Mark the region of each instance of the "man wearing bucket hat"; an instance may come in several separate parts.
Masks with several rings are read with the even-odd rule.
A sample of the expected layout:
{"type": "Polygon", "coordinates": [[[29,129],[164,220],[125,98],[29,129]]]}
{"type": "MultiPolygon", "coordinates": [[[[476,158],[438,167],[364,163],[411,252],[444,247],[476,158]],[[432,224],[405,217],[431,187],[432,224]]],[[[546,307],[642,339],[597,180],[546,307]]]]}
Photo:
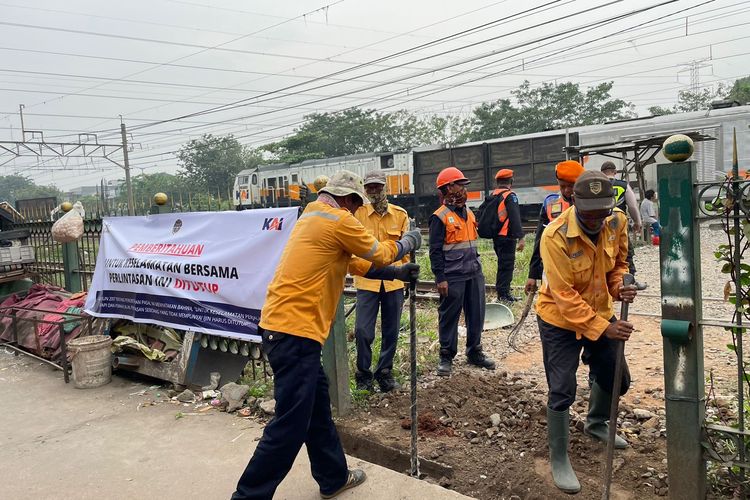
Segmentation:
{"type": "Polygon", "coordinates": [[[566,160],[556,165],[555,172],[560,192],[548,195],[543,202],[539,216],[539,220],[535,234],[534,246],[529,265],[529,272],[525,290],[527,294],[534,293],[538,288],[538,282],[542,279],[543,267],[540,252],[540,243],[542,234],[547,225],[573,204],[573,186],[579,176],[584,172],[584,168],[579,162],[572,160],[566,160]]]}
{"type": "Polygon", "coordinates": [[[484,354],[481,345],[481,338],[485,314],[485,282],[477,248],[477,225],[473,212],[466,206],[467,192],[465,187],[470,181],[456,167],[448,167],[440,172],[435,183],[443,203],[429,218],[430,263],[441,299],[438,310],[439,322],[440,359],[437,371],[438,376],[449,376],[452,370],[452,364],[458,348],[458,324],[461,312],[464,311],[467,331],[466,354],[468,363],[482,368],[495,369],[495,362],[484,354]]]}
{"type": "Polygon", "coordinates": [[[362,178],[351,172],[341,171],[334,174],[326,186],[320,189],[318,199],[308,205],[293,229],[268,289],[259,327],[263,337],[262,346],[274,373],[275,416],[266,427],[251,459],[238,482],[233,499],[270,499],[290,469],[302,445],[306,445],[312,472],[323,498],[332,498],[344,490],[361,484],[365,479],[365,473],[358,469],[349,470],[339,438],[331,416],[328,383],[321,364],[321,348],[327,337],[342,291],[346,272],[381,279],[398,279],[405,281],[417,278],[419,268],[415,263],[397,267],[387,265],[401,259],[420,246],[421,238],[418,231],[407,232],[397,241],[378,242],[352,215],[366,200],[362,178]]]}
{"type": "MultiPolygon", "coordinates": [[[[373,390],[373,376],[383,393],[400,388],[392,375],[393,362],[397,345],[404,294],[404,282],[397,280],[389,281],[369,279],[357,276],[353,281],[357,290],[356,301],[355,339],[356,343],[356,383],[359,390],[373,390]],[[378,309],[380,309],[382,337],[379,359],[373,375],[371,370],[372,352],[378,309]]],[[[364,187],[369,203],[359,208],[355,215],[360,222],[378,241],[397,241],[409,230],[409,218],[405,209],[388,202],[386,190],[386,174],[378,169],[367,173],[364,179],[364,187]]],[[[408,257],[403,257],[402,264],[408,262],[408,257]]]]}
{"type": "MultiPolygon", "coordinates": [[[[568,457],[569,409],[576,395],[576,371],[583,351],[583,362],[588,365],[591,388],[588,413],[584,429],[587,434],[606,442],[608,438],[608,421],[616,358],[616,341],[627,341],[633,329],[633,324],[614,318],[613,302],[617,300],[631,302],[637,293],[634,285],[622,286],[623,275],[628,271],[627,256],[628,244],[626,215],[615,207],[614,190],[607,176],[597,171],[588,171],[580,175],[574,186],[574,207],[563,212],[544,230],[541,241],[541,252],[545,273],[536,307],[543,352],[543,359],[549,391],[547,406],[549,451],[553,478],[559,489],[572,494],[581,489],[568,457]]],[[[629,371],[625,365],[621,387],[621,395],[627,391],[630,381],[629,371]]],[[[628,444],[618,436],[614,447],[623,448],[628,444]]]]}
{"type": "Polygon", "coordinates": [[[510,287],[515,263],[515,251],[522,251],[525,247],[525,242],[517,196],[511,189],[513,181],[513,170],[505,168],[498,171],[495,176],[496,188],[491,195],[499,197],[497,212],[499,227],[497,234],[493,238],[493,246],[497,257],[498,265],[496,281],[496,291],[498,300],[509,303],[518,301],[511,293],[510,287]]]}

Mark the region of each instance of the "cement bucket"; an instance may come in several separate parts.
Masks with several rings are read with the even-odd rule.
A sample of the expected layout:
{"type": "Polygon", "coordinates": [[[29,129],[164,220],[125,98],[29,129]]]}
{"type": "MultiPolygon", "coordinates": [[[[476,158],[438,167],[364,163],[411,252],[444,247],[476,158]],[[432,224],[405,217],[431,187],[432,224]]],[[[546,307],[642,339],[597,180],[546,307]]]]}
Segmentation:
{"type": "Polygon", "coordinates": [[[508,306],[500,303],[487,303],[485,311],[485,320],[483,330],[489,330],[507,327],[513,325],[515,321],[512,311],[508,306]]]}
{"type": "Polygon", "coordinates": [[[84,389],[98,387],[111,382],[112,359],[111,349],[112,339],[108,336],[98,335],[75,338],[68,343],[68,348],[72,354],[71,360],[73,380],[75,387],[84,389]]]}

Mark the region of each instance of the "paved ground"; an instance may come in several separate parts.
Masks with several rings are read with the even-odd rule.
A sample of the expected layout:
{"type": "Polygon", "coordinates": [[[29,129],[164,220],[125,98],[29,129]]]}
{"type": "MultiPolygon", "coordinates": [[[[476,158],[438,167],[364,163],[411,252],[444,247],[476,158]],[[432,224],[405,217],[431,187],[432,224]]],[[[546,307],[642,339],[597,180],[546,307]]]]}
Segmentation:
{"type": "MultiPolygon", "coordinates": [[[[0,439],[0,470],[4,479],[0,484],[0,499],[107,499],[157,498],[180,499],[228,499],[263,430],[258,423],[215,411],[175,418],[179,412],[192,413],[193,409],[166,403],[142,407],[149,398],[139,393],[149,386],[117,377],[109,385],[96,389],[80,390],[64,384],[61,373],[29,357],[16,357],[0,348],[0,400],[2,404],[3,433],[0,439]]],[[[343,499],[451,499],[468,498],[456,493],[349,456],[349,466],[361,467],[369,474],[366,484],[339,496],[343,499]]],[[[275,499],[319,499],[317,486],[310,475],[307,456],[303,449],[290,473],[280,487],[275,499]]]]}

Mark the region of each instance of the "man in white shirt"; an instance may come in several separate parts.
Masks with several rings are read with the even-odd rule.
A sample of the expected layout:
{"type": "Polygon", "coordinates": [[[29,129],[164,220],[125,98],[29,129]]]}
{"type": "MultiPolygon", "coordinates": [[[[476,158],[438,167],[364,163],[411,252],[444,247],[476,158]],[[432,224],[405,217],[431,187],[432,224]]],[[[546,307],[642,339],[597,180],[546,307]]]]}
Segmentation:
{"type": "Polygon", "coordinates": [[[641,217],[644,225],[650,225],[654,236],[659,237],[661,228],[658,219],[658,215],[656,203],[655,204],[657,198],[654,190],[650,189],[645,192],[645,198],[642,202],[640,208],[641,217]]]}

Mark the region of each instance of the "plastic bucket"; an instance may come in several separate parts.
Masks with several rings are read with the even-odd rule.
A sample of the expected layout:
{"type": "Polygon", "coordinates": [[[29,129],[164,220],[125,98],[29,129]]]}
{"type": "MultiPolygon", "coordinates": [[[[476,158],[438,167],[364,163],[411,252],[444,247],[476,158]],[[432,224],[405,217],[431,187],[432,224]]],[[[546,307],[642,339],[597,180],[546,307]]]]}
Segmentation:
{"type": "Polygon", "coordinates": [[[112,341],[111,337],[102,335],[94,335],[76,338],[68,342],[68,348],[72,354],[71,359],[73,380],[75,387],[84,389],[98,387],[111,382],[112,360],[111,348],[112,341]]]}

